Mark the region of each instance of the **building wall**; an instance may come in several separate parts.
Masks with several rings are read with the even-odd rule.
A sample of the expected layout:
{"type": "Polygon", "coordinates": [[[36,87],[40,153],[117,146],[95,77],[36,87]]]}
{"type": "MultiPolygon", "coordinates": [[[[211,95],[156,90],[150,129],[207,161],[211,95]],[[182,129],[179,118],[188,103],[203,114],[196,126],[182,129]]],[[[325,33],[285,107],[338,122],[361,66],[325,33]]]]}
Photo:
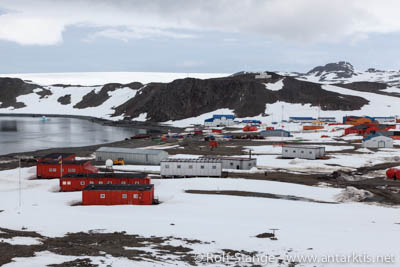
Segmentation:
{"type": "MultiPolygon", "coordinates": [[[[37,173],[37,177],[40,178],[59,178],[61,175],[60,168],[61,170],[61,164],[43,164],[39,162],[36,167],[37,173]]],[[[81,164],[62,164],[62,175],[65,175],[69,173],[97,173],[98,169],[94,166],[92,165],[88,162],[89,163],[81,164]]]]}
{"type": "Polygon", "coordinates": [[[59,183],[62,192],[71,191],[82,191],[87,185],[92,184],[150,184],[150,178],[146,177],[147,178],[60,178],[60,182],[59,183]]]}
{"type": "Polygon", "coordinates": [[[167,159],[168,157],[168,153],[164,151],[160,151],[160,153],[156,154],[143,154],[131,153],[111,152],[107,152],[97,151],[96,154],[96,160],[99,161],[105,161],[108,159],[114,160],[123,159],[125,163],[131,164],[152,165],[159,165],[161,160],[167,159]]]}
{"type": "Polygon", "coordinates": [[[223,119],[214,118],[213,121],[209,122],[205,122],[204,125],[210,127],[222,125],[220,126],[229,126],[234,125],[234,120],[232,119],[227,119],[221,118],[223,119]]]}
{"type": "Polygon", "coordinates": [[[265,130],[267,131],[261,131],[260,134],[261,136],[268,137],[289,137],[290,135],[290,133],[281,131],[271,131],[265,130]]]}
{"type": "Polygon", "coordinates": [[[213,177],[220,177],[222,174],[222,162],[211,162],[213,163],[205,162],[171,162],[165,161],[167,162],[161,162],[160,167],[160,172],[161,176],[172,177],[176,176],[179,177],[190,176],[213,177]]]}
{"type": "Polygon", "coordinates": [[[102,191],[100,190],[82,190],[82,204],[85,205],[152,205],[154,197],[154,189],[147,191],[137,191],[131,190],[127,191],[107,190],[102,191]],[[123,195],[126,195],[126,198],[123,198],[123,195]],[[104,198],[100,197],[104,194],[104,198]]]}
{"type": "Polygon", "coordinates": [[[375,122],[376,121],[380,124],[395,124],[396,122],[396,118],[394,117],[390,118],[375,118],[375,122]]]}
{"type": "Polygon", "coordinates": [[[362,146],[366,148],[392,148],[393,146],[393,139],[389,138],[390,137],[378,136],[380,137],[375,137],[368,140],[362,142],[362,146]]]}
{"type": "Polygon", "coordinates": [[[325,155],[325,150],[323,147],[319,148],[305,148],[285,147],[286,146],[282,147],[282,157],[285,158],[293,158],[312,159],[316,159],[321,157],[325,155]]]}
{"type": "Polygon", "coordinates": [[[222,157],[222,168],[225,169],[234,169],[245,170],[249,170],[254,167],[256,167],[257,161],[256,159],[246,160],[225,159],[223,159],[222,157]]]}

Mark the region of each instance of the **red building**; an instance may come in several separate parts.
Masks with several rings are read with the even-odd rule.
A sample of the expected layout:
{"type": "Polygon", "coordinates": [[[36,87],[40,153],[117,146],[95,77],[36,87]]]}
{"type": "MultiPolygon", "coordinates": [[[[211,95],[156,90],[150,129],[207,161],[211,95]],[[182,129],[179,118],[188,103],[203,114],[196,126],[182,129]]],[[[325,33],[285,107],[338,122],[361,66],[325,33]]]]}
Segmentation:
{"type": "Polygon", "coordinates": [[[38,162],[45,161],[54,161],[61,160],[68,161],[72,161],[76,160],[76,154],[74,153],[50,153],[52,154],[48,154],[38,159],[38,162]]]}
{"type": "Polygon", "coordinates": [[[247,132],[250,131],[257,131],[258,129],[258,127],[257,126],[253,126],[245,125],[247,126],[243,127],[243,131],[247,132]]]}
{"type": "Polygon", "coordinates": [[[85,205],[150,205],[154,204],[154,185],[151,184],[147,185],[89,185],[83,189],[82,194],[82,204],[85,205]]]}
{"type": "Polygon", "coordinates": [[[364,124],[360,125],[356,125],[352,127],[345,129],[345,133],[346,135],[351,134],[365,135],[376,134],[377,131],[387,131],[391,129],[395,129],[396,127],[397,126],[393,125],[373,124],[364,124]]]}
{"type": "Polygon", "coordinates": [[[69,173],[97,173],[99,169],[92,165],[91,165],[90,161],[86,160],[82,160],[78,161],[77,160],[67,161],[57,161],[52,160],[50,161],[41,161],[37,163],[37,178],[58,178],[65,175],[69,173]],[[61,173],[61,165],[62,167],[62,176],[61,173]]]}
{"type": "Polygon", "coordinates": [[[87,186],[92,184],[96,185],[101,184],[125,185],[138,184],[150,184],[150,179],[147,174],[141,173],[94,173],[82,174],[67,174],[60,179],[60,187],[62,192],[69,191],[81,191],[87,186]]]}

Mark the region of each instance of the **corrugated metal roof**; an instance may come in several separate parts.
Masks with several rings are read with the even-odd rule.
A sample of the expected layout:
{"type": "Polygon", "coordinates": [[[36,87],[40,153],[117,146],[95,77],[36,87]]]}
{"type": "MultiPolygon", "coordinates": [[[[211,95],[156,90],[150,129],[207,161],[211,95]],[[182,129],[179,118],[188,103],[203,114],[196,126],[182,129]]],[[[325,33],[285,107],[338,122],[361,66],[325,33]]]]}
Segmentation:
{"type": "Polygon", "coordinates": [[[289,120],[317,120],[315,118],[309,117],[289,117],[289,120]]]}
{"type": "Polygon", "coordinates": [[[147,154],[158,155],[164,153],[168,153],[162,150],[143,149],[133,148],[129,148],[111,147],[100,147],[100,148],[95,151],[98,152],[103,152],[118,153],[137,154],[147,154]]]}
{"type": "Polygon", "coordinates": [[[214,117],[212,118],[217,119],[215,118],[220,119],[223,117],[225,117],[227,119],[234,119],[235,117],[236,116],[229,114],[231,115],[217,114],[212,116],[214,117]]]}
{"type": "Polygon", "coordinates": [[[219,156],[207,155],[203,157],[205,158],[212,159],[229,160],[246,161],[253,161],[258,160],[255,158],[251,158],[251,159],[247,157],[235,157],[223,156],[219,156]]]}
{"type": "Polygon", "coordinates": [[[89,190],[101,190],[99,191],[106,190],[129,191],[148,191],[153,189],[154,185],[152,184],[146,185],[138,184],[122,185],[102,184],[92,184],[87,186],[83,189],[84,191],[89,190]]]}
{"type": "Polygon", "coordinates": [[[386,136],[385,136],[381,134],[372,134],[374,135],[370,135],[366,137],[363,139],[361,140],[363,141],[367,141],[373,138],[377,137],[382,136],[386,138],[391,138],[386,136]]]}
{"type": "Polygon", "coordinates": [[[143,173],[120,173],[108,172],[106,173],[70,173],[63,176],[63,178],[111,178],[116,178],[120,179],[129,178],[147,178],[148,176],[147,174],[143,173]]]}
{"type": "Polygon", "coordinates": [[[276,129],[272,130],[264,130],[259,133],[264,132],[284,132],[290,134],[290,132],[286,130],[280,129],[276,129]]]}
{"type": "Polygon", "coordinates": [[[222,163],[222,161],[220,159],[206,158],[191,159],[187,158],[170,158],[168,159],[163,160],[160,162],[185,162],[202,163],[222,163]]]}
{"type": "Polygon", "coordinates": [[[293,145],[285,145],[281,147],[295,148],[308,149],[317,149],[324,148],[325,150],[325,147],[321,146],[309,146],[293,145]]]}

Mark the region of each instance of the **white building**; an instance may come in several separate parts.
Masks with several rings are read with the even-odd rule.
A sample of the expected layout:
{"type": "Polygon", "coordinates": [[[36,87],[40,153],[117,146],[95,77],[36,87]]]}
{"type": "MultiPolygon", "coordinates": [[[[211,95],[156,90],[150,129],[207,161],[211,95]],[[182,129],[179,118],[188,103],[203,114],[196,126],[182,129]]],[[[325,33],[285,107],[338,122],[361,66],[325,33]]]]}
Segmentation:
{"type": "Polygon", "coordinates": [[[282,146],[282,158],[292,158],[311,159],[315,159],[322,158],[325,154],[325,147],[315,146],[309,146],[289,145],[284,145],[286,146],[282,146]]]}
{"type": "Polygon", "coordinates": [[[365,137],[362,141],[362,147],[367,148],[392,148],[393,146],[393,139],[389,137],[377,134],[373,135],[372,135],[365,137]]]}
{"type": "Polygon", "coordinates": [[[206,156],[203,158],[207,158],[218,159],[222,161],[222,168],[225,169],[248,170],[249,170],[257,166],[257,159],[255,158],[241,157],[235,157],[215,156],[206,156]]]}
{"type": "Polygon", "coordinates": [[[168,159],[161,161],[160,166],[160,173],[161,177],[222,177],[222,161],[218,159],[207,158],[191,159],[182,159],[174,158],[172,159],[168,159]]]}
{"type": "Polygon", "coordinates": [[[235,117],[234,115],[213,115],[213,117],[205,120],[204,125],[205,126],[210,127],[229,126],[234,125],[234,121],[235,117]]]}
{"type": "Polygon", "coordinates": [[[168,154],[166,151],[153,149],[154,150],[148,149],[122,148],[116,147],[100,147],[96,152],[96,161],[101,161],[105,162],[107,159],[116,160],[122,160],[128,164],[151,165],[159,165],[161,160],[168,158],[168,154]]]}
{"type": "Polygon", "coordinates": [[[396,117],[392,116],[390,117],[374,117],[375,121],[376,121],[380,124],[395,124],[396,122],[396,117]]]}

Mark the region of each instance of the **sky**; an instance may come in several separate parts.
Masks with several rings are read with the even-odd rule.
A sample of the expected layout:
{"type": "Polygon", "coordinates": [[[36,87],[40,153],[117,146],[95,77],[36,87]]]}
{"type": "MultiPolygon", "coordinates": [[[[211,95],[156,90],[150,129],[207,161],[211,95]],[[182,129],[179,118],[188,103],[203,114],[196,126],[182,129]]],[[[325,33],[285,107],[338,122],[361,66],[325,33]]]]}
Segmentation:
{"type": "Polygon", "coordinates": [[[84,72],[105,71],[194,72],[232,73],[244,70],[251,71],[292,71],[305,72],[318,65],[345,60],[350,62],[359,70],[371,68],[400,70],[400,21],[397,14],[400,9],[400,1],[394,0],[201,0],[0,0],[0,73],[84,72]]]}

